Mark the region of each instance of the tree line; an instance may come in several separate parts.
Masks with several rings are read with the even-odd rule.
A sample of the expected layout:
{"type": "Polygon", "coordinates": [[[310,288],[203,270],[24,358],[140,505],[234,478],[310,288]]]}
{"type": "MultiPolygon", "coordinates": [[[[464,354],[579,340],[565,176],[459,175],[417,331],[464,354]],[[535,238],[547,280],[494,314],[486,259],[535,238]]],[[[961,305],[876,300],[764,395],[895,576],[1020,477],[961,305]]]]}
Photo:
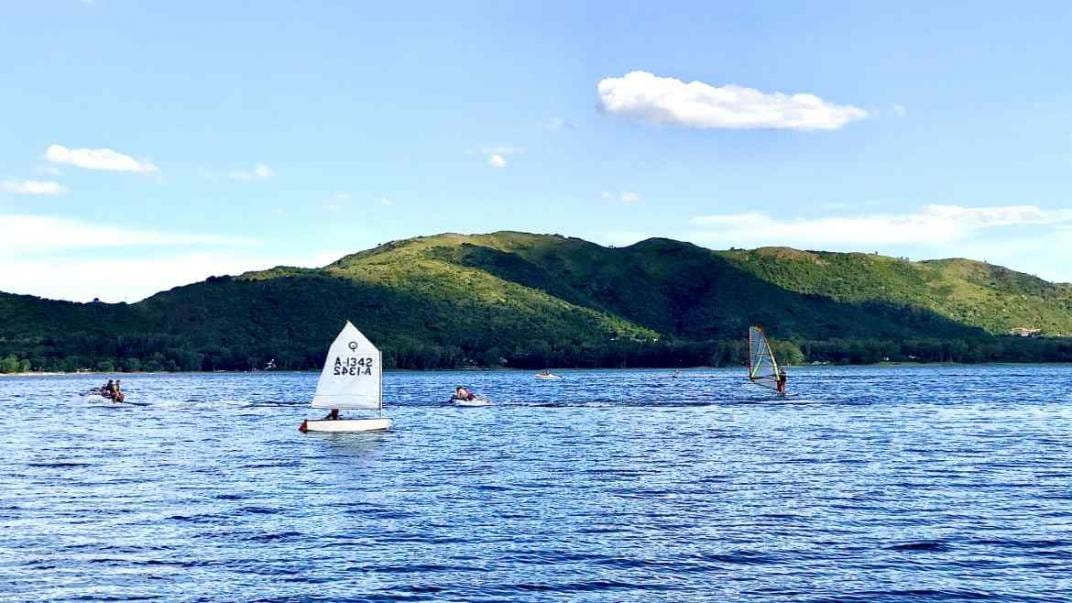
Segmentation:
{"type": "MultiPolygon", "coordinates": [[[[328,343],[280,342],[254,345],[213,343],[200,346],[173,336],[102,337],[86,335],[54,340],[44,339],[30,346],[0,340],[0,373],[43,371],[157,372],[162,371],[247,371],[263,369],[270,359],[276,368],[284,370],[320,369],[328,343]]],[[[383,342],[382,351],[386,369],[446,369],[496,367],[527,369],[557,368],[665,368],[741,366],[748,363],[747,343],[742,338],[699,341],[672,340],[646,341],[629,340],[598,343],[572,341],[562,345],[546,339],[485,347],[472,340],[458,345],[430,344],[407,339],[383,342]]],[[[1072,362],[1072,339],[999,337],[963,339],[852,339],[771,341],[778,359],[789,366],[807,363],[870,364],[881,362],[1072,362]]]]}

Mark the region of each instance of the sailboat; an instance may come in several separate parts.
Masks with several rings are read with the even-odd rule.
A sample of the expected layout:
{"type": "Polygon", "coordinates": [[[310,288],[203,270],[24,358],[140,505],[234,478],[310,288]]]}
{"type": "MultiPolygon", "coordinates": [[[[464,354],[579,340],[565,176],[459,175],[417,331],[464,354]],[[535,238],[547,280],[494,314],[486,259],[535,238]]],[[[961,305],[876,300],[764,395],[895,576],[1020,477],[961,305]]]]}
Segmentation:
{"type": "Polygon", "coordinates": [[[785,370],[779,366],[769,342],[762,327],[756,326],[750,326],[748,340],[749,348],[749,380],[754,384],[774,390],[781,395],[785,395],[785,370]]]}
{"type": "Polygon", "coordinates": [[[378,410],[378,418],[306,420],[299,426],[300,431],[348,433],[390,429],[392,421],[383,415],[381,352],[348,320],[330,348],[311,404],[312,408],[346,410],[355,409],[378,410]]]}

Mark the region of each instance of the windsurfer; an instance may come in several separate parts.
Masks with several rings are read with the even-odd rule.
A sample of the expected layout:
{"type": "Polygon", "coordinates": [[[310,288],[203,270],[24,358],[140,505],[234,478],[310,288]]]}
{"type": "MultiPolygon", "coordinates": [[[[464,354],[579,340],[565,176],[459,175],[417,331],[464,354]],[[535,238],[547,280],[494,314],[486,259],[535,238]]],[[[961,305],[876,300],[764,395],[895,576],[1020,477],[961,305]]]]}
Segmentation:
{"type": "Polygon", "coordinates": [[[786,393],[787,374],[785,370],[781,369],[777,377],[776,382],[776,390],[779,395],[785,395],[786,393]]]}

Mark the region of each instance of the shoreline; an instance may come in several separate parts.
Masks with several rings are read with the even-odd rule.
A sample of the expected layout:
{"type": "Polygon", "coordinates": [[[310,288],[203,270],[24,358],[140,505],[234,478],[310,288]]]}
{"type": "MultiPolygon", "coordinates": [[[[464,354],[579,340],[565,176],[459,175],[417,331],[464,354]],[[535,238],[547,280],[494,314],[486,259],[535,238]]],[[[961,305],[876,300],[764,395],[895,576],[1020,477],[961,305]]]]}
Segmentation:
{"type": "MultiPolygon", "coordinates": [[[[58,377],[92,376],[105,377],[120,375],[126,376],[149,375],[231,375],[319,373],[320,369],[301,370],[241,371],[151,371],[126,372],[118,371],[64,372],[60,371],[36,372],[0,373],[0,378],[58,377]]],[[[1023,362],[1001,361],[978,363],[936,362],[904,362],[888,361],[868,364],[834,363],[789,365],[791,370],[844,368],[853,367],[895,368],[900,367],[946,367],[1003,366],[1072,366],[1071,362],[1023,362]]],[[[745,366],[735,366],[652,367],[550,367],[552,371],[584,372],[589,371],[701,371],[739,369],[745,366]]],[[[488,372],[534,372],[538,369],[526,369],[502,367],[467,367],[462,368],[410,369],[385,369],[383,373],[488,372]]]]}

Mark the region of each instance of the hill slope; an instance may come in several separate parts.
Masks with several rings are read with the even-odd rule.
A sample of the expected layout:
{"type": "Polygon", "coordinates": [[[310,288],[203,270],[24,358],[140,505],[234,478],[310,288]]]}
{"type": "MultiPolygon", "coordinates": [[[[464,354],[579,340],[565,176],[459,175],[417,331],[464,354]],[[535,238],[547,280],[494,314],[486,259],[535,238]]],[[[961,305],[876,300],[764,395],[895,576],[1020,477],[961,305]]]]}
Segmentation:
{"type": "MultiPolygon", "coordinates": [[[[1051,334],[1072,333],[1072,288],[986,264],[964,260],[912,262],[874,255],[800,251],[784,248],[714,251],[667,239],[652,239],[624,248],[607,248],[575,238],[502,231],[484,235],[446,234],[395,242],[348,256],[320,269],[281,268],[217,278],[163,292],[135,304],[79,304],[0,294],[0,354],[29,359],[35,369],[249,369],[273,357],[283,367],[310,368],[320,364],[326,346],[344,320],[352,320],[385,350],[386,361],[395,366],[418,368],[469,365],[667,365],[732,362],[740,357],[741,337],[749,324],[764,324],[775,338],[797,342],[811,358],[859,361],[912,356],[940,359],[1060,359],[1068,343],[1012,342],[992,337],[1015,327],[1040,328],[1051,334]]],[[[789,345],[783,352],[799,361],[798,348],[789,345]]]]}

